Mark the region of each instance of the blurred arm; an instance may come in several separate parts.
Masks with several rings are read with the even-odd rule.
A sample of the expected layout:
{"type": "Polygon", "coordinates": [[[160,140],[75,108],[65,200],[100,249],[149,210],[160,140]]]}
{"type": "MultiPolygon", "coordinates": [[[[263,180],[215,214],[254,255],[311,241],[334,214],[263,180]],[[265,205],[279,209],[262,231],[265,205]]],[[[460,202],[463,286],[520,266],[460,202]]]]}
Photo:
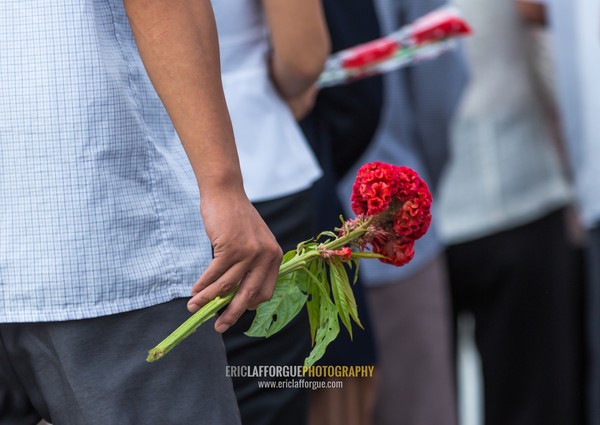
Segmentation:
{"type": "Polygon", "coordinates": [[[272,78],[284,99],[291,99],[302,94],[313,85],[321,71],[330,51],[330,42],[322,7],[321,0],[262,0],[271,34],[272,51],[271,66],[272,78]]]}

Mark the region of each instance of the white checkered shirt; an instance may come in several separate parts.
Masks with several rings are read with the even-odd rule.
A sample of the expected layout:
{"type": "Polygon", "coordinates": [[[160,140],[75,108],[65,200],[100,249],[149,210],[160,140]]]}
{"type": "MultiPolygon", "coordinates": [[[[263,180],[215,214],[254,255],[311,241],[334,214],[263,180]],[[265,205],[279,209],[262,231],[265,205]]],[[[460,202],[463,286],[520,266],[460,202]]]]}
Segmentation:
{"type": "Polygon", "coordinates": [[[190,294],[190,289],[210,259],[211,249],[200,218],[198,189],[186,155],[167,115],[147,76],[136,48],[121,0],[24,0],[0,3],[0,322],[25,322],[70,320],[112,314],[152,305],[190,294]]]}

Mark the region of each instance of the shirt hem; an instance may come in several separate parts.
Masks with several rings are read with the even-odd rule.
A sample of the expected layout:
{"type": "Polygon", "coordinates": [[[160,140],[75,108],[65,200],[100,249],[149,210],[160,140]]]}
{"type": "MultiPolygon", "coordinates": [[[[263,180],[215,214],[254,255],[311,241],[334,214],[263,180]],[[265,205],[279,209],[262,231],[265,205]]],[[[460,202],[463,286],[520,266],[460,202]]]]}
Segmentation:
{"type": "Polygon", "coordinates": [[[115,300],[99,304],[89,304],[73,306],[65,306],[61,308],[54,307],[49,309],[39,310],[32,312],[28,312],[19,308],[17,312],[0,314],[0,323],[27,323],[50,322],[57,322],[88,319],[124,313],[149,307],[168,302],[178,298],[191,297],[190,287],[186,284],[185,288],[181,287],[169,287],[164,291],[157,294],[147,294],[136,298],[125,300],[115,300]]]}

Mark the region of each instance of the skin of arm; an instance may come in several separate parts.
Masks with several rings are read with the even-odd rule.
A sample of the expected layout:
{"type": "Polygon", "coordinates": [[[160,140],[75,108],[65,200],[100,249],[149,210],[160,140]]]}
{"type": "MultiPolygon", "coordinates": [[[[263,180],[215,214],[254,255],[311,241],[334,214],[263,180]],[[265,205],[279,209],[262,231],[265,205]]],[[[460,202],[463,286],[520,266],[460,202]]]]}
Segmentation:
{"type": "Polygon", "coordinates": [[[314,107],[316,100],[316,98],[319,92],[318,87],[314,85],[309,87],[305,92],[293,98],[287,100],[287,104],[296,120],[300,121],[307,116],[314,107]]]}
{"type": "Polygon", "coordinates": [[[283,98],[289,100],[301,95],[315,83],[330,52],[330,41],[322,7],[321,0],[262,0],[270,31],[272,48],[271,65],[271,77],[283,98]]]}
{"type": "Polygon", "coordinates": [[[215,325],[216,331],[223,332],[233,324],[247,308],[254,308],[272,296],[282,254],[281,249],[270,231],[249,201],[244,191],[234,138],[221,84],[218,44],[213,12],[209,0],[124,0],[125,7],[140,54],[149,76],[175,127],[195,173],[201,196],[201,212],[206,230],[214,249],[214,257],[209,266],[192,288],[193,296],[187,306],[192,313],[217,296],[229,292],[239,283],[238,292],[228,307],[220,316],[215,325]]]}

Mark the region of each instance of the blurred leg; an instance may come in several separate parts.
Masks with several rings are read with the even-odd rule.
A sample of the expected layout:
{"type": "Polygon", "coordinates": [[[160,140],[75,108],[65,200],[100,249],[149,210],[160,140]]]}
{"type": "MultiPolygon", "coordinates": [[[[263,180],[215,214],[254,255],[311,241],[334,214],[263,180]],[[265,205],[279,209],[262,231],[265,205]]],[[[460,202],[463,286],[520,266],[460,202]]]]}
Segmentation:
{"type": "Polygon", "coordinates": [[[309,425],[373,425],[373,420],[372,415],[375,390],[377,381],[375,377],[369,377],[367,378],[333,378],[334,381],[341,381],[343,384],[343,388],[337,389],[319,389],[311,392],[310,404],[309,425]]]}
{"type": "Polygon", "coordinates": [[[454,303],[471,309],[475,315],[476,338],[482,361],[484,387],[485,425],[526,425],[549,424],[565,425],[581,423],[580,398],[580,322],[578,318],[578,285],[572,253],[567,243],[562,213],[558,212],[530,224],[449,248],[448,255],[454,303]]]}
{"type": "Polygon", "coordinates": [[[448,306],[446,268],[442,259],[438,257],[414,275],[402,281],[367,289],[367,293],[378,353],[380,384],[376,398],[375,425],[452,425],[456,423],[455,392],[453,382],[453,367],[450,340],[450,316],[448,306]]]}

